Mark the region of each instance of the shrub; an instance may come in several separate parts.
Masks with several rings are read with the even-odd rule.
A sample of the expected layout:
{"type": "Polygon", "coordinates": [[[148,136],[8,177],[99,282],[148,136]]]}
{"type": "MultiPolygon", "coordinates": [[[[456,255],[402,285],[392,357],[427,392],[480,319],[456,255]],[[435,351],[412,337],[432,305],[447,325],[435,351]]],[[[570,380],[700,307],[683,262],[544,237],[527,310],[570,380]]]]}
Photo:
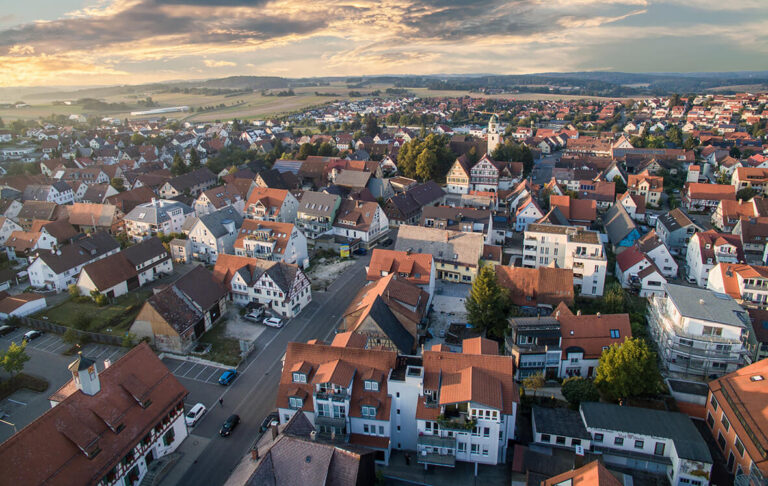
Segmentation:
{"type": "Polygon", "coordinates": [[[68,287],[68,292],[71,297],[75,298],[80,296],[80,290],[77,286],[76,284],[70,284],[68,287]]]}
{"type": "Polygon", "coordinates": [[[561,391],[564,397],[569,403],[573,409],[578,409],[581,402],[599,401],[599,392],[592,381],[581,377],[572,377],[564,380],[561,391]]]}
{"type": "Polygon", "coordinates": [[[93,321],[93,317],[83,312],[80,312],[74,317],[72,322],[74,327],[80,330],[84,330],[85,331],[89,329],[93,321]]]}

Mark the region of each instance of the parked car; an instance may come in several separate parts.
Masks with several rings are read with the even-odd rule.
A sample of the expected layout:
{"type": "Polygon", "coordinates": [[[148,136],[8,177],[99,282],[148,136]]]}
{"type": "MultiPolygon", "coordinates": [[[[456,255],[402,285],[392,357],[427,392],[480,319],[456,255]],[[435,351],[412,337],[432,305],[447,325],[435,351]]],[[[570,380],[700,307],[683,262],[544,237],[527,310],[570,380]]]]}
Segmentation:
{"type": "Polygon", "coordinates": [[[271,317],[264,319],[263,323],[268,326],[270,327],[274,327],[278,328],[282,327],[283,323],[283,322],[280,318],[274,317],[271,317]]]}
{"type": "Polygon", "coordinates": [[[365,248],[360,247],[356,249],[355,249],[353,253],[356,255],[366,255],[367,253],[367,249],[365,248]]]}
{"type": "Polygon", "coordinates": [[[188,427],[193,427],[205,413],[207,410],[203,403],[198,403],[192,407],[185,417],[185,422],[188,427]]]}
{"type": "Polygon", "coordinates": [[[383,247],[388,247],[392,245],[393,241],[391,238],[387,238],[381,242],[383,247]]]}
{"type": "Polygon", "coordinates": [[[24,334],[23,338],[22,339],[22,343],[26,343],[42,336],[43,332],[41,331],[35,330],[31,330],[24,334]]]}
{"type": "Polygon", "coordinates": [[[223,372],[218,381],[220,385],[228,385],[233,381],[237,374],[237,372],[235,369],[231,369],[223,372]]]}
{"type": "Polygon", "coordinates": [[[260,432],[264,432],[270,428],[270,427],[279,425],[279,416],[277,412],[272,412],[264,419],[260,427],[260,432]]]}
{"type": "Polygon", "coordinates": [[[259,322],[262,318],[264,313],[263,308],[259,307],[246,314],[245,313],[244,319],[256,322],[259,322]]]}
{"type": "Polygon", "coordinates": [[[0,336],[8,334],[18,329],[16,326],[7,325],[3,325],[1,326],[0,327],[0,336]]]}
{"type": "Polygon", "coordinates": [[[221,428],[219,433],[223,437],[228,437],[240,422],[240,418],[238,414],[233,414],[226,419],[221,428]]]}

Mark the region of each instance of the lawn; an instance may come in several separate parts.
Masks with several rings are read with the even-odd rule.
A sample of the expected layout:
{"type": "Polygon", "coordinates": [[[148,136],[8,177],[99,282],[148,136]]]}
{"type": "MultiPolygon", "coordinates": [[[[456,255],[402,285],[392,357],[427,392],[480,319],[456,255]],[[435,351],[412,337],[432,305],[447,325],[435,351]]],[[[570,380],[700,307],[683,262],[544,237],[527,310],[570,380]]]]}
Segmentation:
{"type": "Polygon", "coordinates": [[[127,331],[147,298],[152,295],[151,289],[142,289],[120,297],[113,303],[100,307],[90,301],[80,302],[70,299],[54,307],[49,308],[33,316],[35,318],[42,319],[46,317],[50,322],[87,331],[123,336],[127,331]]]}
{"type": "Polygon", "coordinates": [[[216,325],[199,339],[199,343],[208,344],[213,345],[210,351],[205,357],[206,359],[230,366],[237,366],[241,360],[240,351],[240,345],[238,340],[226,336],[226,320],[216,325]]]}

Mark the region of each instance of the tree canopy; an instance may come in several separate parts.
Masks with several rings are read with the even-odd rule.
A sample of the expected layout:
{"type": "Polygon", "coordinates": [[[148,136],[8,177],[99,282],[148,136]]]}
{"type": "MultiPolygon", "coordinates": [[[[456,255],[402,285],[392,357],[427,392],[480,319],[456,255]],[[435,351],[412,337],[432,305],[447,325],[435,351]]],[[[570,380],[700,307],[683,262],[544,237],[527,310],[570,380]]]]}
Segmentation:
{"type": "Polygon", "coordinates": [[[455,159],[455,156],[448,146],[448,140],[446,136],[434,134],[430,134],[423,138],[416,138],[402,145],[398,153],[398,169],[404,176],[421,180],[443,180],[455,159]]]}
{"type": "Polygon", "coordinates": [[[6,351],[2,356],[0,360],[0,364],[5,371],[12,375],[16,375],[22,371],[26,362],[30,359],[30,356],[26,354],[25,350],[26,346],[26,342],[18,345],[14,342],[12,342],[6,351]]]}
{"type": "Polygon", "coordinates": [[[661,388],[662,379],[658,369],[656,353],[652,351],[644,340],[637,338],[630,338],[620,344],[614,344],[602,353],[596,373],[595,384],[607,399],[622,401],[631,397],[650,395],[658,393],[661,388]]]}
{"type": "Polygon", "coordinates": [[[465,306],[468,313],[468,320],[475,328],[485,332],[490,337],[503,338],[506,334],[509,309],[509,300],[503,288],[499,286],[494,268],[490,266],[482,266],[472,285],[469,297],[466,299],[465,306]]]}
{"type": "Polygon", "coordinates": [[[574,409],[578,409],[581,402],[590,402],[599,401],[600,397],[599,392],[592,381],[581,377],[571,377],[563,380],[561,391],[564,397],[574,409]]]}

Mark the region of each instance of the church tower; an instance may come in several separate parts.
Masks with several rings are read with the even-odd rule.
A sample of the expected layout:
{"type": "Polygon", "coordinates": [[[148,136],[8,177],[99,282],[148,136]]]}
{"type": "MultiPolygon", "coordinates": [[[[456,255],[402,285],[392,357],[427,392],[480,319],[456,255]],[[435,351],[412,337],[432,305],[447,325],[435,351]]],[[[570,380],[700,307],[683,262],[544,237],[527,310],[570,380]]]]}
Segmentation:
{"type": "Polygon", "coordinates": [[[491,155],[496,148],[503,143],[502,137],[499,132],[498,123],[498,118],[494,113],[490,118],[487,130],[487,154],[491,155]]]}

